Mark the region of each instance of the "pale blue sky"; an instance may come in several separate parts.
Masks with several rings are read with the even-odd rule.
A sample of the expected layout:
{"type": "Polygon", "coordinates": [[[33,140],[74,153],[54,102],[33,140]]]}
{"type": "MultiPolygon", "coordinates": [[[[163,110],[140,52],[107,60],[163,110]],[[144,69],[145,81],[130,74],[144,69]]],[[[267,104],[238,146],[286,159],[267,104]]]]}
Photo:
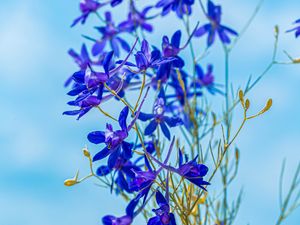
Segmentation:
{"type": "MultiPolygon", "coordinates": [[[[63,87],[63,82],[76,68],[66,52],[71,46],[79,50],[82,40],[80,34],[91,30],[80,26],[70,30],[69,26],[78,13],[78,1],[72,0],[61,1],[57,0],[46,1],[36,0],[12,0],[0,2],[0,105],[0,153],[0,225],[37,225],[84,224],[95,225],[100,223],[101,216],[108,213],[122,214],[124,206],[106,191],[97,187],[89,182],[70,189],[63,186],[64,179],[73,175],[78,168],[84,171],[88,164],[81,155],[81,148],[87,144],[86,135],[89,131],[102,127],[104,122],[98,114],[92,113],[79,122],[69,117],[64,117],[60,114],[68,108],[65,103],[69,100],[63,87]]],[[[238,181],[234,185],[238,188],[243,186],[245,193],[237,224],[273,224],[278,214],[278,177],[282,160],[286,156],[288,164],[287,171],[292,172],[299,161],[300,131],[300,108],[299,99],[300,71],[299,66],[276,66],[252,92],[253,103],[261,108],[268,97],[273,97],[274,105],[270,112],[247,125],[238,141],[241,152],[241,166],[238,181]]],[[[299,10],[300,4],[298,0],[267,0],[248,31],[233,51],[231,61],[232,80],[237,84],[245,84],[249,75],[258,76],[270,60],[273,42],[273,25],[278,24],[283,31],[291,27],[291,22],[300,17],[299,10]]],[[[224,0],[224,21],[239,31],[248,19],[256,5],[256,1],[244,0],[224,0]]],[[[282,53],[283,48],[295,56],[300,56],[300,39],[296,40],[293,35],[282,32],[279,51],[282,60],[286,59],[282,53]]],[[[216,45],[206,60],[215,64],[217,81],[222,82],[223,61],[220,46],[216,45]]],[[[172,34],[178,27],[173,16],[157,29],[157,35],[149,38],[155,43],[160,43],[160,38],[164,33],[172,34]]],[[[287,220],[286,225],[298,225],[300,220],[299,209],[287,220]]],[[[204,42],[194,42],[200,44],[202,50],[204,42]]],[[[123,13],[118,8],[118,15],[123,13]]],[[[88,24],[92,25],[93,19],[88,24]]]]}

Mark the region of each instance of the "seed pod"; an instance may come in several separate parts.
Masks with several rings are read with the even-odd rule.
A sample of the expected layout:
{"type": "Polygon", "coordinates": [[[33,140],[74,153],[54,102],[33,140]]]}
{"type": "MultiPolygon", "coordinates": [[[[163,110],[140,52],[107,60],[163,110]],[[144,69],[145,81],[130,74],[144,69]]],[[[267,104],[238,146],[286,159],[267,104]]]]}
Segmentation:
{"type": "Polygon", "coordinates": [[[240,90],[239,93],[239,98],[241,103],[244,108],[245,108],[244,98],[244,94],[242,90],[240,90]]]}
{"type": "Polygon", "coordinates": [[[83,152],[84,156],[89,157],[90,157],[90,153],[86,148],[82,150],[84,151],[83,152]]]}
{"type": "Polygon", "coordinates": [[[74,185],[78,183],[77,180],[73,179],[68,179],[64,181],[64,185],[69,187],[74,185]]]}
{"type": "Polygon", "coordinates": [[[245,106],[245,110],[248,110],[250,106],[250,102],[249,99],[246,99],[245,106]]]}

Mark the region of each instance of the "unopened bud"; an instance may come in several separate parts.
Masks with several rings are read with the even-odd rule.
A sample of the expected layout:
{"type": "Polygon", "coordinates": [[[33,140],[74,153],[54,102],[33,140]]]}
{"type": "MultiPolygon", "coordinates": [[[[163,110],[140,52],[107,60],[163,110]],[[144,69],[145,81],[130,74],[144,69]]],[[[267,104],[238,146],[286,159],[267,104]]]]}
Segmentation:
{"type": "Polygon", "coordinates": [[[83,152],[84,156],[89,157],[90,157],[90,153],[86,148],[82,150],[84,151],[83,152]]]}

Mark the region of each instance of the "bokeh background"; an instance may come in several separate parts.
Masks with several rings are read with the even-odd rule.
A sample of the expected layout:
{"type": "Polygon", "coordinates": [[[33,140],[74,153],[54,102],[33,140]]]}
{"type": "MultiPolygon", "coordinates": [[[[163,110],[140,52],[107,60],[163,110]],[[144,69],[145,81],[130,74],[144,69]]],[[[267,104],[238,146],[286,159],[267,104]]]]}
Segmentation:
{"type": "MultiPolygon", "coordinates": [[[[86,172],[87,164],[80,150],[87,144],[86,135],[90,130],[102,128],[105,122],[101,116],[95,112],[79,121],[72,117],[62,117],[62,112],[69,109],[65,103],[69,100],[63,87],[64,80],[77,68],[67,54],[67,50],[72,47],[78,50],[84,40],[80,35],[87,32],[96,35],[91,27],[97,22],[91,17],[86,27],[78,26],[72,30],[69,26],[73,19],[79,15],[77,0],[53,0],[49,1],[29,0],[1,0],[0,5],[0,160],[0,225],[25,225],[99,224],[102,215],[109,213],[118,215],[122,214],[124,205],[106,191],[94,185],[93,181],[84,183],[73,188],[65,188],[62,181],[74,175],[77,169],[86,172]]],[[[240,212],[236,224],[274,224],[279,212],[278,195],[278,182],[282,159],[287,158],[287,174],[285,184],[288,185],[293,171],[300,159],[300,106],[299,102],[300,92],[300,66],[275,66],[256,87],[250,96],[256,106],[261,108],[269,96],[275,101],[272,110],[263,116],[250,122],[243,131],[238,141],[241,152],[241,164],[238,181],[233,185],[237,192],[243,186],[245,192],[240,212]]],[[[255,77],[259,75],[270,61],[273,45],[273,27],[277,23],[281,29],[279,53],[282,60],[287,60],[281,51],[285,49],[294,57],[300,56],[300,39],[296,40],[293,35],[283,32],[291,26],[291,22],[299,18],[300,1],[296,0],[266,0],[261,10],[246,33],[233,51],[231,59],[231,80],[237,89],[237,84],[244,85],[251,74],[255,77]]],[[[224,11],[224,22],[239,31],[244,25],[257,5],[257,1],[243,0],[222,0],[224,11]]],[[[171,16],[157,26],[156,36],[151,36],[151,40],[159,45],[162,34],[171,34],[179,28],[177,19],[171,16]]],[[[215,73],[218,83],[223,81],[223,64],[221,46],[217,45],[212,48],[208,61],[215,63],[215,73]]],[[[290,225],[298,225],[300,220],[299,209],[284,223],[290,225]]],[[[116,20],[120,21],[124,15],[124,5],[115,9],[116,20]]],[[[200,48],[204,48],[204,40],[196,42],[200,48]]],[[[91,147],[92,152],[97,151],[91,147]]]]}

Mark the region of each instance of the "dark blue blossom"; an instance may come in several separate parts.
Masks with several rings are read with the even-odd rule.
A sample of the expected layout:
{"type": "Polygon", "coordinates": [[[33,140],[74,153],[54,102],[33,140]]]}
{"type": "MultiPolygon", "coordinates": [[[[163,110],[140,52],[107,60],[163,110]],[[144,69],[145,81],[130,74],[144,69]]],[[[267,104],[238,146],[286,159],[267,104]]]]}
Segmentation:
{"type": "Polygon", "coordinates": [[[147,95],[149,88],[148,88],[142,101],[137,111],[136,115],[128,126],[126,121],[128,116],[129,109],[127,105],[121,112],[118,119],[119,125],[121,129],[119,130],[113,130],[112,124],[106,124],[106,132],[100,131],[95,131],[88,134],[88,140],[92,143],[96,144],[100,144],[104,143],[106,146],[99,152],[93,157],[93,161],[98,161],[109,156],[107,165],[111,170],[115,166],[119,157],[120,157],[126,160],[130,159],[132,156],[132,145],[124,140],[128,137],[129,130],[131,130],[135,123],[140,113],[141,108],[147,95]]]}
{"type": "Polygon", "coordinates": [[[176,12],[177,16],[181,18],[185,15],[190,15],[192,11],[190,7],[194,4],[194,0],[160,0],[156,5],[157,8],[162,8],[162,14],[163,16],[168,14],[171,10],[172,11],[176,12]]]}
{"type": "Polygon", "coordinates": [[[111,48],[114,52],[114,53],[118,58],[120,55],[120,50],[119,46],[121,46],[124,50],[128,52],[130,51],[130,47],[126,41],[118,36],[118,35],[121,31],[115,25],[112,19],[112,16],[110,12],[106,12],[105,15],[106,26],[96,27],[96,28],[102,35],[101,39],[100,40],[96,40],[92,48],[92,53],[94,56],[98,55],[103,52],[103,51],[107,44],[110,44],[111,48]]]}
{"type": "MultiPolygon", "coordinates": [[[[72,49],[71,49],[68,51],[69,55],[73,58],[75,62],[78,65],[79,69],[85,71],[88,66],[89,65],[93,63],[89,56],[88,51],[85,44],[83,44],[81,48],[81,50],[80,54],[79,54],[72,49]]],[[[72,76],[70,76],[65,83],[65,87],[69,85],[70,84],[72,80],[72,76]]]]}
{"type": "MultiPolygon", "coordinates": [[[[210,183],[206,181],[204,181],[203,177],[207,174],[208,170],[208,167],[203,164],[201,164],[197,163],[197,160],[198,156],[196,157],[192,160],[185,163],[183,163],[183,156],[181,150],[179,150],[179,167],[177,168],[171,167],[173,166],[168,166],[165,162],[163,163],[158,160],[152,156],[150,155],[151,158],[163,168],[170,171],[178,174],[191,182],[202,189],[206,191],[206,189],[204,186],[210,185],[210,183]]],[[[186,160],[187,162],[187,157],[186,160]]]]}
{"type": "MultiPolygon", "coordinates": [[[[132,183],[130,185],[131,189],[138,192],[137,196],[131,200],[126,209],[126,214],[132,216],[135,214],[135,209],[141,199],[143,198],[143,204],[144,204],[146,200],[152,185],[156,179],[157,175],[160,173],[163,168],[164,167],[161,167],[156,171],[153,170],[146,156],[144,157],[145,161],[145,165],[148,170],[146,171],[135,171],[136,176],[132,183]]],[[[171,154],[174,145],[175,139],[174,137],[173,137],[165,160],[162,165],[166,165],[167,164],[171,154]]],[[[150,155],[149,155],[152,159],[154,157],[150,155]]]]}
{"type": "Polygon", "coordinates": [[[120,217],[116,217],[111,215],[107,215],[102,218],[102,221],[103,225],[130,225],[132,223],[132,219],[131,217],[127,215],[120,217]]]}
{"type": "Polygon", "coordinates": [[[293,23],[298,25],[294,28],[287,31],[288,32],[294,32],[295,30],[295,36],[297,39],[300,35],[300,19],[297,20],[293,23]]]}
{"type": "MultiPolygon", "coordinates": [[[[152,52],[150,49],[149,43],[145,40],[143,40],[141,46],[141,50],[139,51],[135,54],[135,58],[136,64],[130,62],[126,62],[125,65],[136,67],[139,69],[136,73],[144,72],[145,71],[149,68],[155,68],[163,64],[165,64],[173,61],[177,59],[174,57],[161,57],[161,53],[158,49],[154,49],[152,52]]],[[[122,63],[123,61],[121,60],[116,63],[122,63]]]]}
{"type": "Polygon", "coordinates": [[[119,24],[119,29],[123,31],[132,32],[136,30],[139,27],[143,30],[150,32],[154,31],[153,30],[153,26],[147,22],[147,14],[152,7],[151,6],[147,7],[140,12],[137,10],[133,2],[132,2],[130,6],[130,11],[128,15],[127,19],[119,24]]]}
{"type": "Polygon", "coordinates": [[[175,217],[173,213],[170,212],[170,208],[169,203],[165,197],[164,197],[160,191],[157,191],[156,194],[156,201],[159,207],[158,209],[153,209],[152,211],[157,215],[154,217],[150,218],[147,224],[148,225],[176,225],[175,217]]]}
{"type": "Polygon", "coordinates": [[[112,0],[110,4],[111,4],[112,7],[114,7],[121,3],[122,3],[123,0],[112,0]]]}
{"type": "Polygon", "coordinates": [[[121,129],[114,131],[111,124],[106,124],[106,132],[99,131],[95,131],[88,134],[88,140],[94,144],[98,144],[105,143],[106,147],[99,152],[93,157],[93,161],[98,161],[109,156],[108,161],[108,168],[112,168],[115,166],[118,159],[120,157],[127,160],[132,157],[132,145],[124,140],[128,137],[128,129],[126,121],[128,114],[128,107],[125,107],[121,112],[119,116],[119,124],[121,129]]]}
{"type": "MultiPolygon", "coordinates": [[[[111,68],[112,62],[113,52],[109,52],[105,57],[103,61],[103,66],[104,72],[100,72],[94,71],[92,67],[90,66],[87,67],[86,70],[80,70],[74,73],[72,77],[73,81],[75,82],[73,86],[71,91],[68,92],[68,95],[73,96],[77,96],[75,100],[68,103],[69,105],[76,106],[82,106],[82,101],[91,96],[95,93],[98,99],[98,106],[102,102],[112,97],[111,95],[103,97],[104,87],[104,83],[108,82],[110,79],[120,71],[127,60],[136,44],[137,40],[136,40],[130,52],[122,63],[117,67],[111,68]]],[[[72,111],[65,112],[64,114],[69,115],[77,115],[78,110],[75,110],[73,114],[72,111]]],[[[93,106],[97,106],[94,103],[93,106]]],[[[117,88],[119,89],[123,87],[117,88]]]]}
{"type": "Polygon", "coordinates": [[[62,114],[64,115],[68,115],[73,116],[77,115],[79,117],[76,119],[79,119],[88,112],[94,107],[99,105],[102,102],[95,96],[88,96],[88,97],[84,99],[81,101],[72,101],[68,103],[68,104],[72,106],[76,106],[80,108],[80,109],[68,111],[66,111],[62,114]]]}
{"type": "Polygon", "coordinates": [[[81,22],[81,24],[84,24],[90,13],[96,12],[99,8],[105,5],[105,2],[104,4],[94,0],[82,0],[84,1],[80,2],[80,5],[79,5],[81,13],[82,13],[81,16],[75,19],[72,24],[71,27],[75,26],[77,23],[81,22]]]}
{"type": "Polygon", "coordinates": [[[220,39],[223,44],[229,44],[231,41],[229,35],[232,35],[237,36],[238,34],[237,32],[230,28],[221,24],[221,16],[222,12],[221,7],[220,5],[216,5],[210,0],[208,0],[207,11],[207,16],[209,20],[209,23],[202,26],[198,29],[196,31],[194,35],[196,37],[200,37],[207,33],[208,33],[207,44],[209,48],[214,42],[216,37],[216,35],[218,35],[220,39]]]}
{"type": "Polygon", "coordinates": [[[205,74],[204,72],[200,65],[196,65],[196,72],[197,76],[194,82],[192,82],[191,87],[194,87],[194,84],[196,88],[206,88],[211,94],[215,94],[217,92],[222,93],[221,91],[216,88],[216,84],[214,82],[213,67],[210,63],[207,67],[207,71],[205,74]]]}
{"type": "Polygon", "coordinates": [[[179,150],[179,168],[175,170],[179,175],[187,179],[191,182],[204,190],[206,190],[207,189],[203,186],[209,185],[210,183],[206,181],[204,181],[203,177],[207,174],[208,170],[208,167],[203,164],[198,164],[197,162],[197,158],[199,157],[196,157],[192,160],[188,162],[184,163],[183,162],[183,156],[181,150],[179,150]]]}
{"type": "Polygon", "coordinates": [[[142,113],[141,112],[138,118],[139,120],[146,121],[151,120],[147,127],[145,129],[144,134],[147,135],[151,135],[156,129],[158,125],[159,125],[162,131],[166,138],[170,139],[170,132],[168,128],[168,126],[170,127],[174,127],[182,124],[182,120],[178,117],[170,117],[165,115],[165,109],[166,111],[165,102],[165,95],[162,87],[161,90],[156,101],[155,101],[152,114],[142,113]]]}
{"type": "Polygon", "coordinates": [[[116,191],[117,193],[125,191],[129,193],[133,192],[132,191],[129,187],[129,183],[135,178],[135,174],[134,171],[140,171],[140,167],[138,166],[134,163],[129,160],[127,160],[122,157],[118,157],[112,169],[108,166],[103,166],[105,165],[98,167],[98,168],[96,172],[98,176],[105,176],[109,174],[113,171],[115,171],[114,176],[116,175],[116,178],[114,182],[116,185],[116,191]]]}
{"type": "Polygon", "coordinates": [[[163,57],[168,58],[172,57],[173,58],[172,62],[166,63],[161,65],[158,70],[157,73],[157,78],[155,79],[165,82],[169,78],[172,68],[181,68],[185,65],[184,60],[180,57],[178,55],[188,44],[189,43],[192,36],[192,35],[188,38],[187,42],[182,46],[180,46],[181,40],[181,36],[182,34],[180,30],[178,30],[172,35],[171,42],[167,36],[164,36],[162,40],[162,51],[163,57]]]}

